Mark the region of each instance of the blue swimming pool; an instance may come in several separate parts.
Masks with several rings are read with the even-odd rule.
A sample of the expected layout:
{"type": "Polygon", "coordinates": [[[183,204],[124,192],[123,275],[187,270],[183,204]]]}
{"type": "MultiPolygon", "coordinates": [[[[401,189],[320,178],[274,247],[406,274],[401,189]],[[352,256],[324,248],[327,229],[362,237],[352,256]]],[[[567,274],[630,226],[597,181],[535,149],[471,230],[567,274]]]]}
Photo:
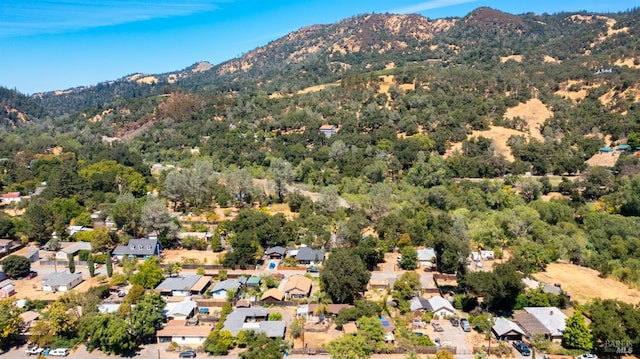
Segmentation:
{"type": "Polygon", "coordinates": [[[269,265],[269,267],[267,268],[271,269],[275,269],[276,267],[276,263],[274,262],[270,262],[269,265]]]}

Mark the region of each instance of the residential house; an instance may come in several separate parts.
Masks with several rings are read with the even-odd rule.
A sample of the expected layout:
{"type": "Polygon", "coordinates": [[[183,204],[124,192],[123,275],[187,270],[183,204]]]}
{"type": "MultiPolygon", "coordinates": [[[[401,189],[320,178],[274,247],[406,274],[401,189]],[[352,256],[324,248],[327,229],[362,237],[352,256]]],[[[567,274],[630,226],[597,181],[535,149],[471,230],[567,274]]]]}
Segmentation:
{"type": "Polygon", "coordinates": [[[13,244],[13,240],[9,239],[0,239],[0,254],[3,254],[10,253],[12,244],[13,244]]]}
{"type": "Polygon", "coordinates": [[[391,287],[390,283],[388,279],[378,279],[370,278],[369,282],[368,283],[368,287],[371,289],[379,289],[383,290],[391,287]]]}
{"type": "Polygon", "coordinates": [[[29,247],[25,249],[24,256],[29,259],[30,262],[33,263],[37,262],[40,258],[39,253],[39,248],[35,247],[29,247]]]}
{"type": "Polygon", "coordinates": [[[337,134],[337,128],[335,125],[325,124],[320,127],[319,130],[326,138],[329,138],[334,135],[337,134]]]}
{"type": "Polygon", "coordinates": [[[299,264],[306,265],[314,266],[318,266],[322,265],[323,259],[324,261],[325,251],[322,249],[313,249],[309,247],[301,247],[297,252],[295,257],[299,264]]]}
{"type": "Polygon", "coordinates": [[[300,275],[295,275],[288,278],[283,291],[285,295],[292,299],[297,299],[306,298],[311,294],[312,280],[306,276],[300,275]]]}
{"type": "Polygon", "coordinates": [[[499,340],[522,340],[526,335],[523,329],[516,323],[506,318],[499,317],[494,319],[494,324],[492,327],[492,332],[495,337],[499,340]]]}
{"type": "Polygon", "coordinates": [[[241,287],[241,284],[236,280],[228,279],[223,281],[222,281],[215,284],[211,292],[212,299],[222,299],[226,300],[228,297],[228,293],[232,291],[235,293],[237,293],[241,287]]]}
{"type": "Polygon", "coordinates": [[[161,329],[157,331],[156,336],[158,343],[169,343],[174,342],[182,346],[192,346],[197,347],[202,345],[213,328],[212,326],[188,325],[185,320],[173,320],[161,329]]]}
{"type": "Polygon", "coordinates": [[[180,302],[167,302],[163,311],[163,316],[168,319],[183,320],[187,320],[192,317],[196,314],[197,304],[194,300],[193,302],[189,296],[182,301],[180,302]]]}
{"type": "Polygon", "coordinates": [[[56,292],[58,291],[62,292],[70,290],[78,285],[83,282],[82,274],[78,273],[62,272],[53,273],[45,277],[42,282],[42,291],[56,292]]]}
{"type": "Polygon", "coordinates": [[[74,236],[76,233],[80,232],[89,231],[93,231],[93,228],[81,226],[69,226],[68,225],[67,230],[70,236],[74,236]]]}
{"type": "Polygon", "coordinates": [[[248,330],[253,331],[258,334],[263,333],[272,338],[284,338],[286,326],[284,321],[268,321],[268,310],[264,308],[235,308],[233,312],[228,315],[224,323],[222,330],[228,330],[234,337],[242,330],[248,330]]]}
{"type": "Polygon", "coordinates": [[[425,249],[421,249],[417,250],[417,260],[420,267],[424,267],[428,269],[430,268],[434,268],[435,266],[436,254],[434,249],[432,248],[423,248],[425,249]]]}
{"type": "Polygon", "coordinates": [[[142,239],[130,239],[128,245],[116,247],[113,253],[114,257],[120,260],[125,257],[135,257],[141,259],[146,259],[152,256],[159,256],[161,251],[161,247],[159,242],[157,238],[144,238],[142,239]]]}
{"type": "Polygon", "coordinates": [[[523,312],[514,314],[514,319],[526,333],[528,337],[532,337],[538,334],[551,341],[560,342],[562,338],[565,328],[565,323],[567,316],[555,307],[525,307],[523,312]]]}
{"type": "Polygon", "coordinates": [[[266,258],[271,259],[283,259],[286,255],[287,249],[283,247],[279,246],[275,246],[277,247],[271,247],[266,250],[264,254],[266,258]]]}
{"type": "Polygon", "coordinates": [[[11,192],[3,194],[2,193],[1,202],[7,204],[20,202],[22,199],[20,192],[11,192]]]}
{"type": "Polygon", "coordinates": [[[264,292],[259,300],[264,303],[269,303],[282,302],[284,299],[284,292],[276,288],[271,288],[264,292]]]}
{"type": "MultiPolygon", "coordinates": [[[[329,317],[336,317],[340,311],[341,310],[347,308],[351,308],[352,306],[353,305],[345,304],[326,304],[325,307],[325,313],[322,313],[329,317]]],[[[320,313],[316,313],[318,307],[318,303],[312,303],[308,305],[308,311],[311,315],[315,315],[320,313]]]]}
{"type": "Polygon", "coordinates": [[[0,298],[7,298],[12,296],[16,294],[16,289],[11,280],[5,280],[1,282],[0,283],[0,298]]]}
{"type": "Polygon", "coordinates": [[[410,302],[410,311],[428,311],[433,313],[441,318],[443,318],[455,315],[455,310],[451,302],[444,298],[440,296],[434,296],[428,299],[420,297],[414,297],[410,302]]]}
{"type": "Polygon", "coordinates": [[[183,297],[193,295],[201,295],[209,286],[211,282],[211,277],[199,275],[188,275],[184,276],[172,277],[167,278],[156,287],[155,290],[166,296],[170,296],[183,297]]]}
{"type": "Polygon", "coordinates": [[[56,259],[67,260],[69,255],[76,256],[81,250],[91,251],[92,247],[90,242],[61,242],[62,248],[56,254],[56,259]]]}

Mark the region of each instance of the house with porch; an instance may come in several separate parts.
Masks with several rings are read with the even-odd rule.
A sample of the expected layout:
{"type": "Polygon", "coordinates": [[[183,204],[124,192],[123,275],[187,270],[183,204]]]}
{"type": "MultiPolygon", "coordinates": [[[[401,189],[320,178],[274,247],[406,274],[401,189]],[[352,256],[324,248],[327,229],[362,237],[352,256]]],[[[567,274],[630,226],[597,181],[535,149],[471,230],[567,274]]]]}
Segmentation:
{"type": "Polygon", "coordinates": [[[207,337],[214,327],[213,326],[187,325],[187,320],[171,320],[161,329],[156,332],[157,343],[169,343],[174,342],[181,346],[192,346],[195,348],[203,345],[207,337]]]}
{"type": "Polygon", "coordinates": [[[197,310],[197,302],[192,301],[190,297],[186,297],[183,301],[179,302],[167,302],[163,311],[163,316],[168,319],[181,320],[187,320],[195,315],[197,310]]]}
{"type": "Polygon", "coordinates": [[[241,283],[236,280],[230,279],[225,280],[215,284],[211,292],[212,299],[222,299],[226,300],[228,297],[228,293],[232,292],[237,293],[241,287],[241,283]]]}
{"type": "Polygon", "coordinates": [[[492,332],[496,339],[501,340],[516,340],[521,341],[526,334],[522,328],[516,323],[506,318],[500,317],[494,319],[494,324],[492,327],[492,332]]]}
{"type": "Polygon", "coordinates": [[[266,260],[267,259],[282,259],[286,256],[287,250],[286,248],[279,246],[274,246],[276,247],[271,247],[266,250],[264,254],[266,260]]]}
{"type": "Polygon", "coordinates": [[[536,335],[542,335],[545,339],[557,342],[561,342],[565,328],[567,316],[556,307],[525,307],[523,312],[514,314],[514,319],[526,333],[528,337],[532,338],[536,335]]]}
{"type": "Polygon", "coordinates": [[[306,276],[300,275],[295,275],[288,278],[283,291],[285,295],[292,299],[299,299],[306,298],[310,295],[312,286],[312,280],[306,276]]]}
{"type": "Polygon", "coordinates": [[[157,238],[143,238],[141,239],[130,239],[128,245],[119,246],[115,248],[113,252],[113,256],[120,260],[126,257],[134,257],[140,259],[146,259],[153,256],[159,256],[161,251],[161,246],[157,238]]]}
{"type": "Polygon", "coordinates": [[[301,247],[296,253],[295,257],[299,264],[303,265],[312,266],[321,266],[324,259],[325,253],[324,249],[313,249],[309,247],[301,247]]]}
{"type": "Polygon", "coordinates": [[[420,267],[423,267],[427,269],[431,269],[435,267],[436,254],[434,249],[432,248],[423,248],[425,249],[421,249],[417,250],[417,260],[420,267]]]}
{"type": "Polygon", "coordinates": [[[211,277],[200,275],[187,275],[183,276],[171,277],[167,278],[156,287],[155,290],[163,295],[167,296],[184,297],[192,295],[200,295],[204,293],[211,283],[211,277]]]}

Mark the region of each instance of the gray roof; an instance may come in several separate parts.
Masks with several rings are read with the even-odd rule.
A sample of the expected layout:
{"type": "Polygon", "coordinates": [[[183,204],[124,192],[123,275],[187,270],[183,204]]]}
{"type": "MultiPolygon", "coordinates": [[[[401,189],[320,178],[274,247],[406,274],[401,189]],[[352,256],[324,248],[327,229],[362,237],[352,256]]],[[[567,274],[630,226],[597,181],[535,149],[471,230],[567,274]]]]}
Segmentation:
{"type": "Polygon", "coordinates": [[[70,254],[74,254],[82,250],[86,250],[90,251],[92,249],[91,244],[90,242],[73,242],[61,249],[61,251],[70,254]]]}
{"type": "Polygon", "coordinates": [[[323,261],[325,253],[326,252],[322,249],[318,249],[316,250],[309,247],[303,247],[298,250],[298,251],[296,255],[296,259],[299,261],[323,261]]]}
{"type": "Polygon", "coordinates": [[[75,280],[79,277],[81,278],[82,274],[78,273],[62,272],[57,273],[53,273],[47,276],[43,279],[42,286],[62,286],[67,285],[75,280]]]}
{"type": "Polygon", "coordinates": [[[274,246],[276,247],[271,247],[266,250],[265,253],[267,255],[274,254],[278,254],[283,256],[286,254],[287,250],[286,248],[279,246],[274,246]]]}
{"type": "Polygon", "coordinates": [[[425,249],[421,249],[417,250],[417,260],[420,261],[430,261],[436,258],[436,254],[434,249],[432,248],[423,248],[425,249]]]}
{"type": "Polygon", "coordinates": [[[223,290],[227,291],[232,290],[236,290],[241,286],[240,282],[230,279],[228,279],[223,281],[216,283],[212,290],[213,293],[223,290]]]}
{"type": "Polygon", "coordinates": [[[113,253],[115,255],[155,255],[156,248],[159,244],[157,239],[130,239],[129,244],[125,246],[120,246],[116,247],[113,253]]]}
{"type": "Polygon", "coordinates": [[[435,296],[428,299],[427,302],[426,308],[427,310],[435,312],[441,309],[446,309],[452,312],[456,312],[452,304],[446,299],[440,296],[435,296]]]}
{"type": "Polygon", "coordinates": [[[197,303],[188,298],[180,302],[167,303],[163,312],[167,317],[174,317],[177,315],[189,316],[197,307],[197,303]]]}
{"type": "Polygon", "coordinates": [[[562,335],[565,329],[567,316],[563,313],[556,307],[524,307],[523,309],[528,313],[535,317],[548,331],[552,335],[562,335]]]}
{"type": "Polygon", "coordinates": [[[278,337],[284,337],[286,326],[284,321],[254,321],[251,319],[256,317],[263,318],[268,317],[268,310],[261,308],[236,308],[233,312],[228,315],[224,323],[223,330],[228,330],[234,337],[242,330],[251,330],[257,333],[264,333],[269,337],[273,338],[278,337]]]}
{"type": "Polygon", "coordinates": [[[154,289],[162,291],[185,290],[190,290],[202,277],[202,275],[186,275],[188,276],[171,277],[167,278],[162,282],[154,289]]]}
{"type": "Polygon", "coordinates": [[[492,329],[498,336],[502,336],[511,332],[514,332],[522,335],[526,335],[523,329],[514,322],[508,319],[501,317],[497,317],[499,318],[495,318],[494,323],[492,329]]]}
{"type": "Polygon", "coordinates": [[[428,305],[428,301],[424,298],[420,297],[415,297],[411,300],[410,305],[410,311],[414,311],[426,309],[428,305]]]}

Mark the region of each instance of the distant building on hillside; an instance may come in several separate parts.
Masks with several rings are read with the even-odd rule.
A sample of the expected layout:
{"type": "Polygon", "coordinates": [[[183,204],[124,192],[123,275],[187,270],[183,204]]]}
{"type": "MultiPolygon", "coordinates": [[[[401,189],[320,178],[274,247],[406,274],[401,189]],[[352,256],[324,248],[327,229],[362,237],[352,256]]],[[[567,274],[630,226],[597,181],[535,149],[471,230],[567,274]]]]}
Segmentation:
{"type": "Polygon", "coordinates": [[[324,124],[326,125],[322,125],[319,130],[325,137],[329,138],[337,133],[337,127],[334,125],[324,124]]]}

